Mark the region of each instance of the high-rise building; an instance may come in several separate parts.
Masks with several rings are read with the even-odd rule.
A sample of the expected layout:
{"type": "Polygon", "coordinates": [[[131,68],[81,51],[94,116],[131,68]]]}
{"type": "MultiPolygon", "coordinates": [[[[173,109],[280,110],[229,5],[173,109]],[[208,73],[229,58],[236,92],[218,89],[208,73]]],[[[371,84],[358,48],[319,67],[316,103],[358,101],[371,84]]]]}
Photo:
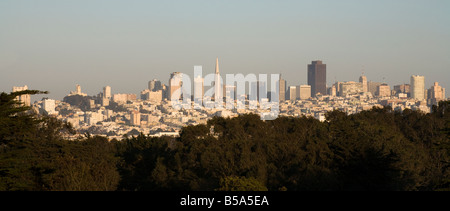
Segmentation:
{"type": "Polygon", "coordinates": [[[112,95],[111,97],[111,87],[109,86],[105,86],[103,89],[103,98],[110,99],[111,99],[112,95]]]}
{"type": "Polygon", "coordinates": [[[435,105],[437,105],[440,101],[445,100],[445,88],[441,87],[438,82],[435,82],[433,86],[428,90],[428,99],[430,100],[430,104],[435,105]]]}
{"type": "MultiPolygon", "coordinates": [[[[25,94],[27,95],[21,95],[16,97],[15,100],[20,102],[23,103],[24,106],[31,106],[31,99],[29,94],[25,94]]],[[[28,90],[28,86],[26,85],[22,87],[18,87],[14,86],[13,85],[12,92],[16,92],[28,90]]]]}
{"type": "MultiPolygon", "coordinates": [[[[333,87],[334,85],[335,93],[336,95],[334,96],[341,96],[341,90],[340,90],[342,82],[336,81],[338,82],[334,82],[336,83],[331,86],[333,87]]],[[[333,90],[334,89],[330,90],[332,92],[331,95],[333,94],[333,90]]]]}
{"type": "Polygon", "coordinates": [[[326,79],[326,64],[323,64],[322,61],[313,61],[311,62],[313,63],[308,65],[308,83],[311,87],[311,94],[314,98],[317,94],[327,95],[326,79]]]}
{"type": "Polygon", "coordinates": [[[368,90],[367,77],[363,75],[363,77],[362,75],[359,79],[360,84],[361,82],[362,88],[362,92],[368,92],[368,90]]]}
{"type": "Polygon", "coordinates": [[[157,104],[161,103],[162,99],[162,90],[157,90],[159,91],[155,91],[149,92],[149,96],[148,100],[153,103],[156,104],[157,104]]]}
{"type": "Polygon", "coordinates": [[[214,87],[215,87],[214,90],[215,90],[214,95],[215,102],[222,102],[223,100],[223,98],[222,93],[223,95],[222,88],[222,84],[220,78],[221,80],[219,69],[219,61],[217,57],[216,62],[215,76],[214,87]]]}
{"type": "Polygon", "coordinates": [[[329,92],[328,95],[333,96],[337,96],[337,86],[338,85],[334,84],[329,88],[329,92]]]}
{"type": "Polygon", "coordinates": [[[379,97],[389,97],[391,94],[390,86],[386,84],[381,84],[381,85],[377,87],[377,91],[376,95],[379,97]]]}
{"type": "Polygon", "coordinates": [[[163,98],[163,92],[162,90],[156,91],[151,91],[148,89],[147,89],[141,92],[141,99],[144,100],[150,101],[150,103],[155,104],[160,104],[163,98]]]}
{"type": "Polygon", "coordinates": [[[227,101],[231,101],[229,102],[236,100],[236,86],[234,85],[229,85],[225,84],[224,86],[223,84],[223,95],[227,101]]]}
{"type": "Polygon", "coordinates": [[[370,81],[366,84],[368,84],[368,91],[373,95],[371,96],[376,96],[378,88],[378,86],[379,86],[383,83],[379,82],[374,82],[370,81]]]}
{"type": "Polygon", "coordinates": [[[195,78],[194,79],[194,102],[200,105],[202,105],[204,93],[204,78],[203,78],[199,75],[195,78]]]}
{"type": "Polygon", "coordinates": [[[297,90],[296,92],[297,87],[295,86],[289,86],[287,90],[287,95],[289,99],[289,100],[294,101],[297,99],[297,90]]]}
{"type": "Polygon", "coordinates": [[[279,85],[279,102],[282,102],[286,100],[286,80],[282,79],[280,74],[280,78],[278,83],[279,85]]]}
{"type": "Polygon", "coordinates": [[[259,100],[263,99],[268,98],[267,91],[267,85],[266,81],[257,81],[253,82],[250,82],[249,85],[250,86],[249,89],[250,90],[249,95],[250,95],[248,99],[251,100],[259,100]]]}
{"type": "Polygon", "coordinates": [[[425,100],[425,78],[424,76],[414,75],[412,76],[411,77],[411,81],[410,86],[411,84],[411,91],[410,89],[411,94],[411,98],[419,100],[425,100]]]}
{"type": "Polygon", "coordinates": [[[265,81],[258,81],[257,84],[258,89],[257,94],[258,100],[260,100],[264,98],[268,98],[267,95],[267,85],[265,81]]]}
{"type": "Polygon", "coordinates": [[[164,84],[162,84],[162,95],[163,99],[169,99],[168,94],[169,96],[169,88],[164,84]]]}
{"type": "Polygon", "coordinates": [[[258,82],[256,81],[254,82],[249,82],[249,95],[248,100],[257,101],[258,99],[258,82]]]}
{"type": "Polygon", "coordinates": [[[55,112],[56,103],[55,105],[55,100],[51,99],[44,99],[42,103],[42,107],[46,114],[49,115],[57,114],[56,110],[55,112]]]}
{"type": "Polygon", "coordinates": [[[148,89],[151,91],[158,91],[162,89],[162,86],[161,81],[157,80],[158,79],[154,79],[148,82],[148,89]]]}
{"type": "Polygon", "coordinates": [[[169,81],[169,89],[168,94],[170,95],[166,97],[170,100],[171,100],[173,95],[175,92],[175,91],[179,90],[180,92],[179,96],[181,97],[182,96],[181,94],[182,78],[182,74],[179,72],[174,72],[172,73],[171,73],[169,81]]]}
{"type": "Polygon", "coordinates": [[[299,85],[301,86],[297,86],[296,90],[297,94],[296,94],[297,96],[296,97],[301,100],[305,100],[310,98],[311,96],[311,86],[309,85],[299,85]]]}

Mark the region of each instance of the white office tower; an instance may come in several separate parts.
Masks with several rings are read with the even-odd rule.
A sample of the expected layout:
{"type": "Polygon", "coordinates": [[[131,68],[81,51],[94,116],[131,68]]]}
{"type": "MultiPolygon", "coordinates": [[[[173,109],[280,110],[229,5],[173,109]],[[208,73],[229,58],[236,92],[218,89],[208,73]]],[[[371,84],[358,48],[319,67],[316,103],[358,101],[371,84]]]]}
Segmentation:
{"type": "Polygon", "coordinates": [[[410,87],[411,85],[411,97],[412,99],[421,100],[425,100],[425,77],[423,76],[422,76],[415,75],[411,76],[410,87]]]}

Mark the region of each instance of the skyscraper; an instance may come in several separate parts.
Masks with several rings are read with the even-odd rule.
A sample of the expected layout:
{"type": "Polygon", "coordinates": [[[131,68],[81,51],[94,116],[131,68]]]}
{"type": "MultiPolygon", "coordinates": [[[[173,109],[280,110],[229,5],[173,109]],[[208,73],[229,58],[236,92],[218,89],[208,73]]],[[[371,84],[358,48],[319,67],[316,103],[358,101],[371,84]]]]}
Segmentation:
{"type": "Polygon", "coordinates": [[[289,100],[294,101],[297,99],[297,95],[296,97],[297,91],[296,92],[297,88],[296,86],[289,86],[287,90],[287,95],[289,98],[289,100]]]}
{"type": "Polygon", "coordinates": [[[256,81],[254,82],[250,82],[249,85],[249,95],[248,100],[250,100],[254,101],[258,100],[258,82],[256,81]]]}
{"type": "Polygon", "coordinates": [[[414,75],[412,76],[411,77],[411,82],[410,84],[411,88],[410,93],[411,91],[411,98],[419,100],[424,100],[425,98],[425,77],[423,76],[414,75]]]}
{"type": "Polygon", "coordinates": [[[158,91],[162,89],[162,86],[161,81],[157,80],[158,79],[154,79],[148,82],[148,89],[151,91],[158,91]]]}
{"type": "Polygon", "coordinates": [[[256,88],[258,89],[257,96],[258,100],[261,101],[261,99],[266,98],[267,98],[267,85],[265,81],[258,81],[257,84],[258,87],[256,88]]]}
{"type": "Polygon", "coordinates": [[[315,97],[318,94],[326,95],[327,94],[326,83],[326,64],[323,64],[322,61],[318,60],[319,61],[313,61],[311,62],[313,63],[308,65],[308,83],[311,87],[311,95],[315,97]]]}
{"type": "Polygon", "coordinates": [[[204,78],[199,75],[198,76],[194,78],[194,102],[198,104],[198,105],[202,105],[203,98],[204,94],[204,78]]]}
{"type": "Polygon", "coordinates": [[[282,79],[280,74],[280,78],[278,84],[279,82],[279,102],[282,102],[286,100],[286,80],[282,79]]]}
{"type": "Polygon", "coordinates": [[[236,86],[234,85],[229,85],[225,84],[224,86],[223,84],[223,96],[226,100],[231,102],[232,100],[234,103],[236,92],[236,86]]]}
{"type": "Polygon", "coordinates": [[[433,86],[428,90],[428,99],[430,100],[430,104],[435,105],[437,105],[440,101],[445,100],[445,88],[442,88],[439,84],[438,82],[435,82],[433,86]]]}
{"type": "Polygon", "coordinates": [[[217,57],[216,61],[215,78],[214,87],[215,85],[214,91],[215,89],[214,96],[215,102],[222,102],[222,93],[223,95],[222,89],[221,80],[219,69],[219,61],[217,57]]]}
{"type": "Polygon", "coordinates": [[[368,92],[368,90],[367,77],[363,75],[359,78],[359,81],[362,85],[362,92],[368,92]]]}

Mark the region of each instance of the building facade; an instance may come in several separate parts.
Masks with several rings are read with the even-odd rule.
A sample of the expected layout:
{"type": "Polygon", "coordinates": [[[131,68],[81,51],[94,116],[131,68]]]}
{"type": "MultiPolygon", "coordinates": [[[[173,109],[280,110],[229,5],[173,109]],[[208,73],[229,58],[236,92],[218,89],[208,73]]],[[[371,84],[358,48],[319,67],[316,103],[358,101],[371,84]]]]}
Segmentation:
{"type": "Polygon", "coordinates": [[[414,75],[412,76],[411,77],[411,81],[410,86],[411,84],[411,91],[410,89],[411,94],[411,98],[418,100],[425,100],[425,78],[424,76],[414,75]]]}
{"type": "Polygon", "coordinates": [[[362,88],[362,92],[368,92],[368,90],[367,77],[365,76],[360,76],[359,81],[361,84],[362,88]]]}
{"type": "Polygon", "coordinates": [[[308,65],[308,83],[311,87],[311,94],[314,98],[317,94],[327,95],[326,79],[326,64],[323,64],[322,61],[312,61],[312,63],[308,65]]]}
{"type": "Polygon", "coordinates": [[[428,90],[428,96],[429,104],[436,105],[441,101],[445,100],[445,88],[441,87],[438,82],[435,82],[433,86],[428,90]]]}
{"type": "Polygon", "coordinates": [[[310,98],[311,96],[311,86],[309,85],[299,85],[301,86],[297,86],[297,98],[301,100],[305,100],[310,98]]]}
{"type": "Polygon", "coordinates": [[[278,81],[279,89],[279,102],[282,102],[286,100],[286,80],[282,79],[280,75],[279,83],[278,81]]]}
{"type": "Polygon", "coordinates": [[[287,90],[287,98],[288,96],[289,100],[294,101],[297,99],[297,90],[296,92],[297,87],[295,86],[289,86],[287,90]]]}
{"type": "Polygon", "coordinates": [[[381,84],[381,85],[377,87],[377,93],[376,93],[378,97],[389,97],[391,94],[390,86],[386,84],[381,84]]]}
{"type": "MultiPolygon", "coordinates": [[[[27,95],[21,95],[16,97],[15,100],[20,102],[23,103],[24,106],[31,106],[31,98],[29,94],[25,94],[27,95]]],[[[14,86],[12,89],[12,92],[16,92],[28,90],[28,86],[26,85],[22,87],[18,87],[14,86]]]]}

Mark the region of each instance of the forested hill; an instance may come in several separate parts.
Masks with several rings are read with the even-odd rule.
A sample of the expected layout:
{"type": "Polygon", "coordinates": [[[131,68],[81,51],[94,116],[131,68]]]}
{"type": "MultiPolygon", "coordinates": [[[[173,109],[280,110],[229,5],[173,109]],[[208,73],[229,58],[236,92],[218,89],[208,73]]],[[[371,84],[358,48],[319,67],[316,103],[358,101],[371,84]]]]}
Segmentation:
{"type": "MultiPolygon", "coordinates": [[[[321,122],[313,118],[294,118],[282,117],[272,121],[263,121],[256,115],[243,115],[232,119],[214,118],[205,125],[190,126],[182,129],[180,137],[175,139],[170,137],[152,138],[143,134],[118,141],[90,135],[75,141],[66,140],[65,136],[73,131],[69,125],[52,118],[38,118],[26,112],[27,107],[19,107],[13,99],[17,94],[0,93],[0,190],[103,190],[107,191],[122,190],[267,190],[272,191],[329,190],[450,190],[449,150],[450,146],[450,101],[442,102],[429,114],[408,110],[401,113],[392,111],[388,108],[381,109],[377,108],[351,115],[336,111],[326,114],[327,121],[321,122]]],[[[40,92],[26,91],[35,94],[40,92]]]]}

